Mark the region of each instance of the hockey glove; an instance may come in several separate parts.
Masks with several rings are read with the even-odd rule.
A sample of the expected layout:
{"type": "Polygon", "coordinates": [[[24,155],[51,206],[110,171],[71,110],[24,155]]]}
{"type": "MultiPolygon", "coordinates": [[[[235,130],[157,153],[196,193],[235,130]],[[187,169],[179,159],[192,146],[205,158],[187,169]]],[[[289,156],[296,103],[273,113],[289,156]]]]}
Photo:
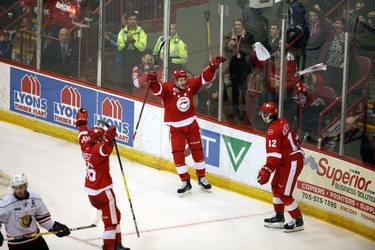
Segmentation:
{"type": "Polygon", "coordinates": [[[107,130],[105,134],[105,141],[108,142],[112,142],[116,136],[117,134],[116,127],[114,126],[110,126],[107,130]]]}
{"type": "Polygon", "coordinates": [[[147,81],[150,85],[150,86],[156,83],[157,81],[157,75],[155,71],[150,71],[147,75],[147,81]]]}
{"type": "Polygon", "coordinates": [[[1,232],[0,233],[0,248],[3,244],[4,238],[1,232]]]}
{"type": "Polygon", "coordinates": [[[262,185],[267,183],[269,181],[271,174],[273,171],[269,168],[267,166],[263,166],[258,173],[258,178],[257,176],[258,182],[258,183],[262,185]]]}
{"type": "Polygon", "coordinates": [[[61,237],[67,236],[70,235],[70,230],[67,226],[56,221],[55,222],[51,230],[49,231],[58,231],[60,232],[56,233],[56,236],[61,237]]]}
{"type": "Polygon", "coordinates": [[[218,69],[220,66],[220,64],[228,60],[227,59],[227,58],[223,56],[216,56],[210,63],[210,68],[214,70],[218,69]]]}
{"type": "Polygon", "coordinates": [[[80,108],[76,116],[76,126],[79,127],[81,125],[87,125],[88,113],[85,109],[81,108],[80,108]]]}

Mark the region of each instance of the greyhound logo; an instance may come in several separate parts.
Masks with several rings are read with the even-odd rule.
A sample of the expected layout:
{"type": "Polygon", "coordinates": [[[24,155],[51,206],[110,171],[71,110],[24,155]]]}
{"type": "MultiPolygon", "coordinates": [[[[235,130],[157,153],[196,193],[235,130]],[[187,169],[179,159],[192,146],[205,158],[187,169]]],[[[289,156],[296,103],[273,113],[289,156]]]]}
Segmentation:
{"type": "Polygon", "coordinates": [[[187,112],[185,111],[189,110],[190,106],[190,102],[189,98],[188,98],[184,96],[178,99],[176,104],[178,109],[182,112],[187,112]]]}
{"type": "Polygon", "coordinates": [[[20,221],[20,226],[24,228],[29,228],[32,221],[32,217],[28,214],[26,214],[23,216],[22,217],[20,221]]]}
{"type": "Polygon", "coordinates": [[[319,168],[317,163],[316,162],[314,157],[310,156],[309,156],[305,159],[304,160],[304,164],[305,166],[309,166],[312,170],[318,170],[318,168],[319,168]]]}

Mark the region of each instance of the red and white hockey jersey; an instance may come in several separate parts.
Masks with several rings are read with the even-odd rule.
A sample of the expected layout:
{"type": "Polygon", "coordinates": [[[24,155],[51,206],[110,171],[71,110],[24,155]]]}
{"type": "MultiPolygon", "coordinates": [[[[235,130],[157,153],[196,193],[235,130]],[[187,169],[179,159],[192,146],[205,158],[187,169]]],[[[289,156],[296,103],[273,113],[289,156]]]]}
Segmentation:
{"type": "MultiPolygon", "coordinates": [[[[29,235],[38,232],[38,224],[47,230],[51,230],[55,222],[51,218],[50,213],[48,209],[38,194],[31,191],[29,191],[25,199],[17,199],[12,193],[6,196],[0,200],[0,225],[5,224],[6,233],[8,237],[16,238],[29,235]]],[[[35,240],[35,238],[25,238],[25,240],[13,242],[9,242],[10,245],[16,245],[35,240]]]]}
{"type": "Polygon", "coordinates": [[[88,195],[94,196],[99,194],[105,190],[110,189],[113,187],[112,179],[110,173],[110,169],[109,158],[111,153],[113,149],[113,145],[101,142],[93,144],[89,139],[87,130],[87,126],[82,125],[80,126],[79,141],[82,152],[82,156],[86,163],[86,169],[85,190],[88,195]]]}
{"type": "Polygon", "coordinates": [[[163,101],[165,110],[164,115],[164,120],[165,124],[175,127],[181,127],[186,126],[192,123],[196,118],[196,112],[193,103],[193,98],[194,94],[198,92],[201,87],[205,84],[211,81],[214,75],[215,71],[207,67],[204,72],[200,75],[196,77],[188,78],[187,80],[186,89],[181,89],[177,88],[173,82],[166,82],[152,85],[151,89],[154,94],[161,97],[163,101]]]}
{"type": "Polygon", "coordinates": [[[300,148],[300,143],[298,135],[294,131],[289,128],[289,124],[287,120],[283,118],[279,118],[272,122],[268,128],[265,135],[266,141],[266,147],[267,159],[265,165],[273,171],[275,170],[278,165],[282,164],[284,159],[288,156],[294,155],[299,153],[303,154],[303,152],[300,148]]]}

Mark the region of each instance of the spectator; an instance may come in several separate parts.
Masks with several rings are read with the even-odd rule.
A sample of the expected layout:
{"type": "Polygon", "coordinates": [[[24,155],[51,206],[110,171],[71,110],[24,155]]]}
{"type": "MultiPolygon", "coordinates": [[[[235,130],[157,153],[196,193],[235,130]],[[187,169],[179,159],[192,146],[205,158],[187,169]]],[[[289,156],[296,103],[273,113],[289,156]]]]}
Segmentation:
{"type": "Polygon", "coordinates": [[[50,42],[42,55],[42,68],[66,76],[77,78],[78,76],[78,50],[77,46],[70,41],[70,31],[66,28],[62,28],[59,32],[59,41],[55,41],[50,42]]]}
{"type": "MultiPolygon", "coordinates": [[[[183,69],[186,65],[188,57],[187,46],[179,36],[176,29],[176,23],[171,23],[170,26],[169,35],[171,36],[169,44],[170,47],[169,52],[168,76],[170,78],[172,74],[175,70],[179,69],[183,69]]],[[[155,57],[156,57],[161,45],[162,41],[165,39],[164,36],[162,36],[158,38],[158,39],[153,50],[153,53],[155,57]]],[[[164,60],[162,52],[160,55],[161,62],[164,60]]]]}
{"type": "Polygon", "coordinates": [[[269,35],[268,40],[268,44],[267,48],[270,53],[277,51],[279,49],[280,33],[280,28],[278,24],[274,23],[270,25],[269,35]]]}
{"type": "Polygon", "coordinates": [[[308,39],[306,45],[305,52],[305,62],[303,68],[307,68],[320,62],[319,59],[321,49],[329,33],[331,26],[326,19],[323,12],[319,9],[313,8],[308,11],[308,17],[307,15],[308,25],[306,30],[308,35],[304,37],[308,39]]]}
{"type": "MultiPolygon", "coordinates": [[[[344,44],[345,46],[344,34],[345,20],[341,17],[336,17],[334,20],[333,27],[330,32],[321,50],[320,54],[319,61],[327,65],[327,70],[324,77],[325,85],[332,88],[335,92],[337,96],[341,96],[343,78],[344,56],[344,44]]],[[[353,46],[356,43],[352,43],[351,50],[351,55],[349,55],[351,58],[353,51],[353,46]]]]}
{"type": "Polygon", "coordinates": [[[7,31],[1,30],[0,31],[0,58],[11,60],[13,48],[13,45],[9,38],[9,34],[7,31]]]}
{"type": "MultiPolygon", "coordinates": [[[[288,21],[287,36],[286,41],[288,45],[301,35],[304,31],[306,27],[305,14],[305,10],[304,6],[296,1],[292,0],[286,0],[289,4],[288,9],[288,21]]],[[[303,39],[299,39],[298,41],[294,43],[293,47],[302,48],[303,48],[303,44],[302,43],[303,39]]]]}
{"type": "MultiPolygon", "coordinates": [[[[44,18],[43,29],[44,35],[45,35],[57,38],[61,29],[63,27],[69,30],[75,27],[75,26],[72,22],[69,11],[68,11],[66,6],[77,5],[75,0],[63,0],[65,1],[57,0],[44,0],[43,11],[45,16],[44,18]]],[[[43,49],[47,48],[47,45],[53,40],[49,39],[45,39],[43,49]]]]}
{"type": "MultiPolygon", "coordinates": [[[[146,94],[147,90],[149,86],[146,80],[147,78],[147,74],[151,71],[156,71],[157,77],[160,82],[162,81],[162,73],[161,69],[157,64],[154,69],[153,56],[153,54],[151,50],[147,49],[143,52],[141,62],[138,66],[134,67],[132,73],[133,84],[136,89],[136,90],[135,94],[140,97],[144,98],[146,94]]],[[[149,93],[147,98],[160,103],[160,99],[149,93]]]]}
{"type": "Polygon", "coordinates": [[[252,72],[252,66],[250,62],[250,56],[252,51],[252,47],[255,42],[253,35],[245,30],[243,19],[239,17],[235,17],[233,21],[232,32],[228,34],[228,40],[225,46],[225,52],[227,57],[230,58],[229,66],[229,70],[232,88],[232,111],[229,117],[238,117],[240,121],[244,119],[245,103],[246,94],[247,88],[247,78],[248,74],[252,72]],[[241,96],[241,103],[240,100],[240,94],[241,96]]]}
{"type": "Polygon", "coordinates": [[[122,80],[125,84],[125,88],[129,93],[133,93],[133,84],[131,84],[132,77],[131,76],[132,70],[141,60],[142,53],[145,49],[147,45],[147,35],[141,27],[137,25],[137,14],[135,11],[131,11],[124,14],[123,18],[126,23],[125,27],[118,32],[117,48],[122,54],[122,80]]]}
{"type": "MultiPolygon", "coordinates": [[[[197,94],[198,100],[198,104],[196,105],[197,109],[196,108],[197,113],[201,113],[202,114],[211,116],[218,117],[219,97],[219,76],[217,72],[211,82],[206,84],[199,90],[197,94]]],[[[224,85],[223,83],[223,102],[227,102],[228,100],[228,96],[225,83],[224,85]]]]}

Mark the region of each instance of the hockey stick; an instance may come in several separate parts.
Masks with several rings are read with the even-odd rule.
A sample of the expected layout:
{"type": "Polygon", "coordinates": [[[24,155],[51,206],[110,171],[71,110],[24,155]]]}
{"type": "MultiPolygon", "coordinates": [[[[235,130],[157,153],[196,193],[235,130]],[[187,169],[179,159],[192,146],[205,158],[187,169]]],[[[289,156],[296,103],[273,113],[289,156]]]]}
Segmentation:
{"type": "MultiPolygon", "coordinates": [[[[134,142],[137,132],[140,122],[143,112],[148,95],[150,89],[150,85],[149,85],[146,92],[143,102],[142,106],[135,129],[132,139],[134,142]]],[[[154,70],[159,60],[161,51],[164,46],[167,39],[172,38],[169,36],[162,41],[159,49],[158,52],[154,65],[154,70]]]]}
{"type": "MultiPolygon", "coordinates": [[[[137,224],[133,207],[131,199],[129,190],[127,184],[127,183],[123,169],[123,168],[120,156],[117,145],[116,140],[115,138],[113,141],[115,146],[116,152],[118,159],[121,171],[122,176],[126,191],[130,207],[132,214],[135,227],[138,238],[140,235],[137,224]]],[[[103,120],[98,120],[98,123],[101,125],[106,127],[107,128],[111,127],[110,126],[108,123],[103,120]]]]}
{"type": "MultiPolygon", "coordinates": [[[[40,236],[56,234],[64,231],[60,230],[56,230],[58,231],[53,231],[34,233],[26,236],[16,237],[11,237],[3,239],[6,241],[16,240],[26,238],[38,237],[40,236]]],[[[96,227],[99,223],[102,216],[102,212],[101,210],[97,210],[97,213],[93,222],[91,225],[84,226],[73,228],[69,228],[69,231],[74,231],[83,230],[96,227]]]]}
{"type": "Polygon", "coordinates": [[[211,50],[211,45],[210,28],[210,21],[209,23],[210,15],[210,11],[205,11],[204,14],[206,20],[207,30],[208,47],[209,57],[209,61],[213,60],[212,59],[211,50]]]}

